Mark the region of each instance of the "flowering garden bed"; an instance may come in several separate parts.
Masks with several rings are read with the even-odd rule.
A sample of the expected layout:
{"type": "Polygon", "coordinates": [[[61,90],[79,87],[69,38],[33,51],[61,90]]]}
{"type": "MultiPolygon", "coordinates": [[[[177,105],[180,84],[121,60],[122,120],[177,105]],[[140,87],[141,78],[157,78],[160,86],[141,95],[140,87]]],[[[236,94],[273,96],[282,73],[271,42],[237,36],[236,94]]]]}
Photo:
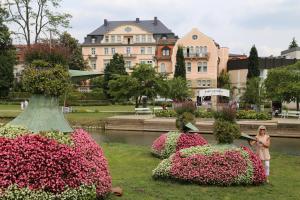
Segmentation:
{"type": "Polygon", "coordinates": [[[183,133],[173,132],[169,132],[165,134],[163,134],[154,141],[151,150],[152,154],[158,157],[163,158],[167,158],[172,154],[182,149],[187,148],[194,146],[199,146],[206,145],[207,141],[199,134],[195,133],[183,133]]]}
{"type": "Polygon", "coordinates": [[[13,127],[0,129],[0,199],[69,199],[93,199],[105,197],[111,191],[111,178],[108,169],[107,161],[103,154],[102,150],[97,144],[89,135],[88,133],[81,129],[77,129],[73,133],[69,134],[54,132],[46,132],[37,134],[33,134],[25,129],[13,127]]]}
{"type": "Polygon", "coordinates": [[[153,177],[158,179],[173,179],[181,181],[194,182],[200,184],[208,184],[229,186],[230,185],[247,185],[252,184],[257,185],[265,182],[266,178],[263,166],[259,159],[252,151],[245,147],[233,147],[229,145],[224,145],[210,146],[206,145],[204,146],[197,146],[181,150],[173,154],[167,159],[163,160],[153,171],[153,177]]]}

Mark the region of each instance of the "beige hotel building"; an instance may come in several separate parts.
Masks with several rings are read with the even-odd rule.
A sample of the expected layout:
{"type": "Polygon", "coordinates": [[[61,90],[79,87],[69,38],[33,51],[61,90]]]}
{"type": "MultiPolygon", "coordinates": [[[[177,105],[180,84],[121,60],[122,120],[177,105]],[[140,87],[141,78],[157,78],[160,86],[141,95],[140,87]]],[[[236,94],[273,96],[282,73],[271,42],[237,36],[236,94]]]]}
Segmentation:
{"type": "Polygon", "coordinates": [[[194,100],[198,96],[199,89],[213,88],[217,88],[217,77],[221,70],[226,70],[227,63],[229,55],[229,48],[222,47],[211,38],[194,28],[179,40],[173,32],[169,29],[156,17],[152,20],[141,20],[137,18],[133,21],[112,21],[104,20],[104,24],[86,36],[82,48],[84,58],[88,61],[93,70],[99,72],[104,72],[105,67],[110,61],[115,53],[123,54],[125,62],[126,70],[130,73],[136,64],[145,63],[157,68],[157,72],[167,73],[171,78],[174,74],[176,61],[176,53],[179,45],[184,48],[184,56],[186,65],[187,77],[188,82],[194,93],[194,100]]]}

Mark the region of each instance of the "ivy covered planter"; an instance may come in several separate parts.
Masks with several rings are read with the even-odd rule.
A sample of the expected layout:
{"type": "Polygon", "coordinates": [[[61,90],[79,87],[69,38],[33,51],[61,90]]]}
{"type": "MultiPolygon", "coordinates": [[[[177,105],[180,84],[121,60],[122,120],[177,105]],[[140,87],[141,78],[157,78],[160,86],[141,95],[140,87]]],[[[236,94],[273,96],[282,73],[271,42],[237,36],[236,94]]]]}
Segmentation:
{"type": "Polygon", "coordinates": [[[151,150],[152,154],[156,156],[157,157],[163,158],[167,158],[172,154],[182,149],[187,148],[194,146],[199,146],[206,145],[207,141],[199,134],[195,133],[185,133],[173,132],[169,132],[165,134],[163,134],[159,137],[153,142],[151,150]]]}
{"type": "Polygon", "coordinates": [[[173,154],[167,159],[163,160],[153,171],[153,177],[156,179],[172,179],[180,181],[189,182],[207,185],[219,185],[223,186],[238,185],[256,185],[264,183],[266,179],[264,168],[259,158],[252,151],[245,147],[234,147],[230,145],[223,145],[211,146],[205,145],[207,146],[199,146],[183,149],[173,154]]]}
{"type": "Polygon", "coordinates": [[[102,150],[92,138],[83,129],[78,129],[71,133],[67,134],[60,132],[48,132],[32,133],[23,128],[12,127],[12,128],[5,127],[0,129],[0,199],[54,199],[93,199],[105,197],[111,191],[111,177],[108,170],[108,164],[102,150]]]}

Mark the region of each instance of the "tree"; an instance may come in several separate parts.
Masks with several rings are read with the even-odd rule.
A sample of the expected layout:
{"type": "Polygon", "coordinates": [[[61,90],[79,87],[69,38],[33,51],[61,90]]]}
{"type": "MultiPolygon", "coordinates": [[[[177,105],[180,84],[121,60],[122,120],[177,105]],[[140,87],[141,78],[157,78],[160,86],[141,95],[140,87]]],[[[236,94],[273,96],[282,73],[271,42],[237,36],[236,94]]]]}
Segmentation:
{"type": "Polygon", "coordinates": [[[183,77],[181,78],[186,79],[186,73],[185,62],[183,52],[183,48],[180,46],[178,46],[178,49],[176,55],[176,61],[174,77],[183,77]]]}
{"type": "Polygon", "coordinates": [[[37,43],[40,38],[41,34],[45,34],[50,31],[54,34],[59,34],[59,27],[68,28],[69,26],[70,14],[56,12],[60,5],[61,0],[6,0],[6,4],[10,15],[9,21],[13,23],[18,27],[17,29],[18,31],[14,33],[20,35],[25,39],[27,45],[30,46],[33,38],[34,43],[37,43]]]}
{"type": "Polygon", "coordinates": [[[296,42],[295,38],[294,36],[289,46],[289,49],[293,48],[298,47],[297,40],[296,42]]]}
{"type": "Polygon", "coordinates": [[[299,109],[300,93],[300,62],[297,62],[296,64],[278,68],[271,69],[268,73],[267,79],[265,81],[265,85],[267,89],[267,95],[270,99],[274,101],[274,100],[282,102],[284,101],[288,102],[288,103],[293,101],[296,102],[297,108],[298,111],[299,109]]]}
{"type": "Polygon", "coordinates": [[[248,67],[248,70],[247,79],[250,79],[254,77],[258,77],[260,75],[260,71],[258,67],[259,65],[257,49],[256,49],[255,45],[253,45],[250,51],[248,67]]]}
{"type": "Polygon", "coordinates": [[[69,69],[80,70],[84,70],[88,68],[88,64],[87,63],[84,59],[82,54],[82,50],[80,45],[77,39],[73,38],[69,33],[65,32],[64,33],[60,35],[59,42],[59,44],[67,48],[70,53],[70,57],[68,63],[69,69]]]}
{"type": "Polygon", "coordinates": [[[264,84],[260,78],[258,77],[256,77],[249,79],[247,82],[245,93],[243,94],[242,99],[245,103],[252,104],[256,105],[258,111],[260,111],[260,105],[265,102],[264,101],[266,98],[266,92],[264,84]]]}
{"type": "Polygon", "coordinates": [[[114,79],[118,77],[120,75],[127,75],[127,73],[125,67],[125,63],[122,55],[116,53],[115,55],[114,53],[112,60],[110,60],[110,62],[106,67],[104,71],[104,72],[103,91],[107,99],[111,99],[112,97],[109,92],[109,81],[114,79]]]}
{"type": "Polygon", "coordinates": [[[224,70],[223,69],[217,79],[217,86],[218,88],[222,88],[230,90],[231,89],[230,78],[229,74],[224,70]]]}
{"type": "Polygon", "coordinates": [[[191,97],[191,91],[190,91],[188,86],[186,80],[180,77],[178,77],[167,81],[167,89],[168,89],[167,93],[167,97],[175,101],[179,101],[180,102],[185,100],[191,97]]]}
{"type": "Polygon", "coordinates": [[[10,33],[8,28],[4,23],[8,16],[8,15],[7,11],[3,8],[2,8],[0,3],[0,96],[7,96],[9,92],[9,89],[13,86],[14,76],[13,72],[13,68],[16,63],[15,51],[12,46],[12,41],[10,37],[10,33]]]}

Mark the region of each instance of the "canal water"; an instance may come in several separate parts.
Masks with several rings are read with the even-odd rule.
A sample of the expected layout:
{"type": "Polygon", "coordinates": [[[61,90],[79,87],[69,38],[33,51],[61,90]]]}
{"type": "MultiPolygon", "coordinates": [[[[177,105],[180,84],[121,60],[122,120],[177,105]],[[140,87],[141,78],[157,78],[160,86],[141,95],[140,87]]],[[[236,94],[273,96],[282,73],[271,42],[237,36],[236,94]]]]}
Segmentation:
{"type": "MultiPolygon", "coordinates": [[[[135,145],[149,146],[150,149],[153,141],[163,133],[156,132],[151,132],[129,131],[106,131],[98,129],[91,129],[88,130],[94,139],[100,144],[103,142],[106,143],[121,143],[135,145]]],[[[292,155],[296,155],[300,156],[300,138],[287,138],[271,137],[271,145],[270,150],[274,152],[278,152],[280,153],[292,155]]],[[[210,144],[215,144],[216,142],[212,134],[201,134],[210,144]]],[[[247,141],[243,140],[234,140],[236,145],[241,145],[249,146],[247,141]]]]}

